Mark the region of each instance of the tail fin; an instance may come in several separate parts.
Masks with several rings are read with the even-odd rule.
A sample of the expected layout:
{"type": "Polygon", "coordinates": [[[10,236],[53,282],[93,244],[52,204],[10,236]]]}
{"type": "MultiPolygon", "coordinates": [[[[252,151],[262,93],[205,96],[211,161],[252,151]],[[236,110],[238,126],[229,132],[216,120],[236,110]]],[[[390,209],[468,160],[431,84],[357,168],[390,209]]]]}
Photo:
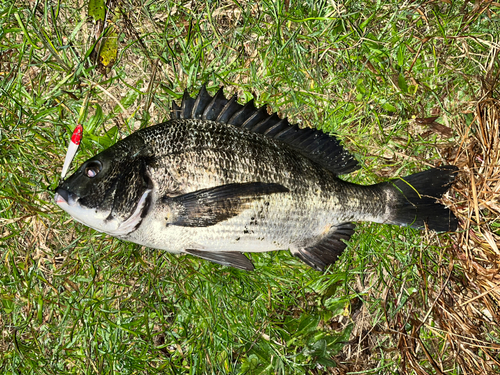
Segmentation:
{"type": "Polygon", "coordinates": [[[436,199],[441,197],[448,189],[453,182],[458,172],[458,168],[454,166],[443,166],[438,168],[432,169],[405,177],[400,179],[384,183],[383,188],[391,190],[394,201],[394,205],[391,209],[392,215],[388,222],[392,224],[403,226],[409,226],[413,228],[422,229],[426,226],[430,229],[440,232],[445,231],[456,231],[458,224],[457,219],[451,211],[441,204],[436,202],[436,199]]]}

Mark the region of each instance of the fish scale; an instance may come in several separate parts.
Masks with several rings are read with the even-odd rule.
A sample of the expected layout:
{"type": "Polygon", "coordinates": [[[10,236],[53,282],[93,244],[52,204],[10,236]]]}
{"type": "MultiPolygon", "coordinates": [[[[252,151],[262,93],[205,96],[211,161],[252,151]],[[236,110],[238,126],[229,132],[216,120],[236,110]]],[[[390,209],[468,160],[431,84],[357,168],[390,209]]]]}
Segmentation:
{"type": "Polygon", "coordinates": [[[432,229],[438,231],[457,230],[457,221],[451,211],[435,200],[447,191],[457,172],[456,166],[444,166],[396,180],[365,186],[349,183],[337,177],[359,169],[358,163],[340,144],[336,138],[314,129],[301,129],[251,103],[239,105],[235,98],[227,99],[220,90],[212,97],[203,86],[195,99],[185,93],[181,106],[173,105],[172,120],[136,132],[87,161],[56,189],[56,202],[77,220],[95,229],[135,243],[176,253],[187,253],[221,264],[250,270],[254,267],[242,252],[261,252],[287,249],[314,269],[323,270],[335,262],[353,233],[356,220],[432,229]]]}

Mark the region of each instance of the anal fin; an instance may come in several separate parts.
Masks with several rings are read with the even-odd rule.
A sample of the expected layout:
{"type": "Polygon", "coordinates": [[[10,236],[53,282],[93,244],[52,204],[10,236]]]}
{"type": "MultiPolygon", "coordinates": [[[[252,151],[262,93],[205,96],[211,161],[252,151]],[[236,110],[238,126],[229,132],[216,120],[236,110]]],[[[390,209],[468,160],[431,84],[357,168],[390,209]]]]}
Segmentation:
{"type": "Polygon", "coordinates": [[[354,232],[355,224],[347,222],[349,223],[343,223],[331,228],[327,236],[311,247],[300,248],[292,254],[311,267],[319,271],[324,271],[329,265],[334,264],[347,246],[344,241],[348,241],[354,232]]]}
{"type": "Polygon", "coordinates": [[[204,251],[192,249],[186,249],[185,252],[189,254],[221,265],[228,266],[248,271],[254,270],[254,266],[252,262],[243,254],[239,252],[234,252],[230,251],[222,252],[204,251]]]}

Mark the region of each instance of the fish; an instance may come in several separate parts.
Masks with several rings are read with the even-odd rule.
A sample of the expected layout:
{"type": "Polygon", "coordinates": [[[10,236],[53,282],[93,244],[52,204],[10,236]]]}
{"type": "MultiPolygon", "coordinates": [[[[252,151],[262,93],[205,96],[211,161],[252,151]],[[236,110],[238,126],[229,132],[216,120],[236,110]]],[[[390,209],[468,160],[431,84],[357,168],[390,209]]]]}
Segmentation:
{"type": "Polygon", "coordinates": [[[194,99],[185,90],[180,106],[173,102],[169,121],[138,130],[81,164],[71,176],[61,181],[55,191],[55,203],[80,223],[123,240],[177,254],[189,254],[215,263],[250,271],[255,266],[244,253],[286,250],[309,266],[319,271],[325,271],[336,262],[354,233],[356,222],[373,222],[444,232],[457,230],[458,220],[451,210],[437,201],[449,190],[458,172],[458,167],[444,165],[408,176],[370,185],[358,185],[340,178],[360,168],[358,161],[340,142],[337,137],[313,128],[302,128],[275,113],[269,114],[266,106],[256,107],[253,100],[239,105],[236,95],[226,99],[222,87],[212,96],[203,85],[194,99]]]}

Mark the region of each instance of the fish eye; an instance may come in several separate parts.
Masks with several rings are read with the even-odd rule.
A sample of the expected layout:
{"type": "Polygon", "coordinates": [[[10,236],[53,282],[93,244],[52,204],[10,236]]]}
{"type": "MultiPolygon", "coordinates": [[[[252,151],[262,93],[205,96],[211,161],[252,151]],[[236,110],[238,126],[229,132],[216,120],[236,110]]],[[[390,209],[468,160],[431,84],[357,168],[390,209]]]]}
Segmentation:
{"type": "Polygon", "coordinates": [[[101,170],[101,163],[98,161],[92,161],[85,167],[84,172],[85,176],[89,177],[90,178],[94,178],[101,170]]]}

